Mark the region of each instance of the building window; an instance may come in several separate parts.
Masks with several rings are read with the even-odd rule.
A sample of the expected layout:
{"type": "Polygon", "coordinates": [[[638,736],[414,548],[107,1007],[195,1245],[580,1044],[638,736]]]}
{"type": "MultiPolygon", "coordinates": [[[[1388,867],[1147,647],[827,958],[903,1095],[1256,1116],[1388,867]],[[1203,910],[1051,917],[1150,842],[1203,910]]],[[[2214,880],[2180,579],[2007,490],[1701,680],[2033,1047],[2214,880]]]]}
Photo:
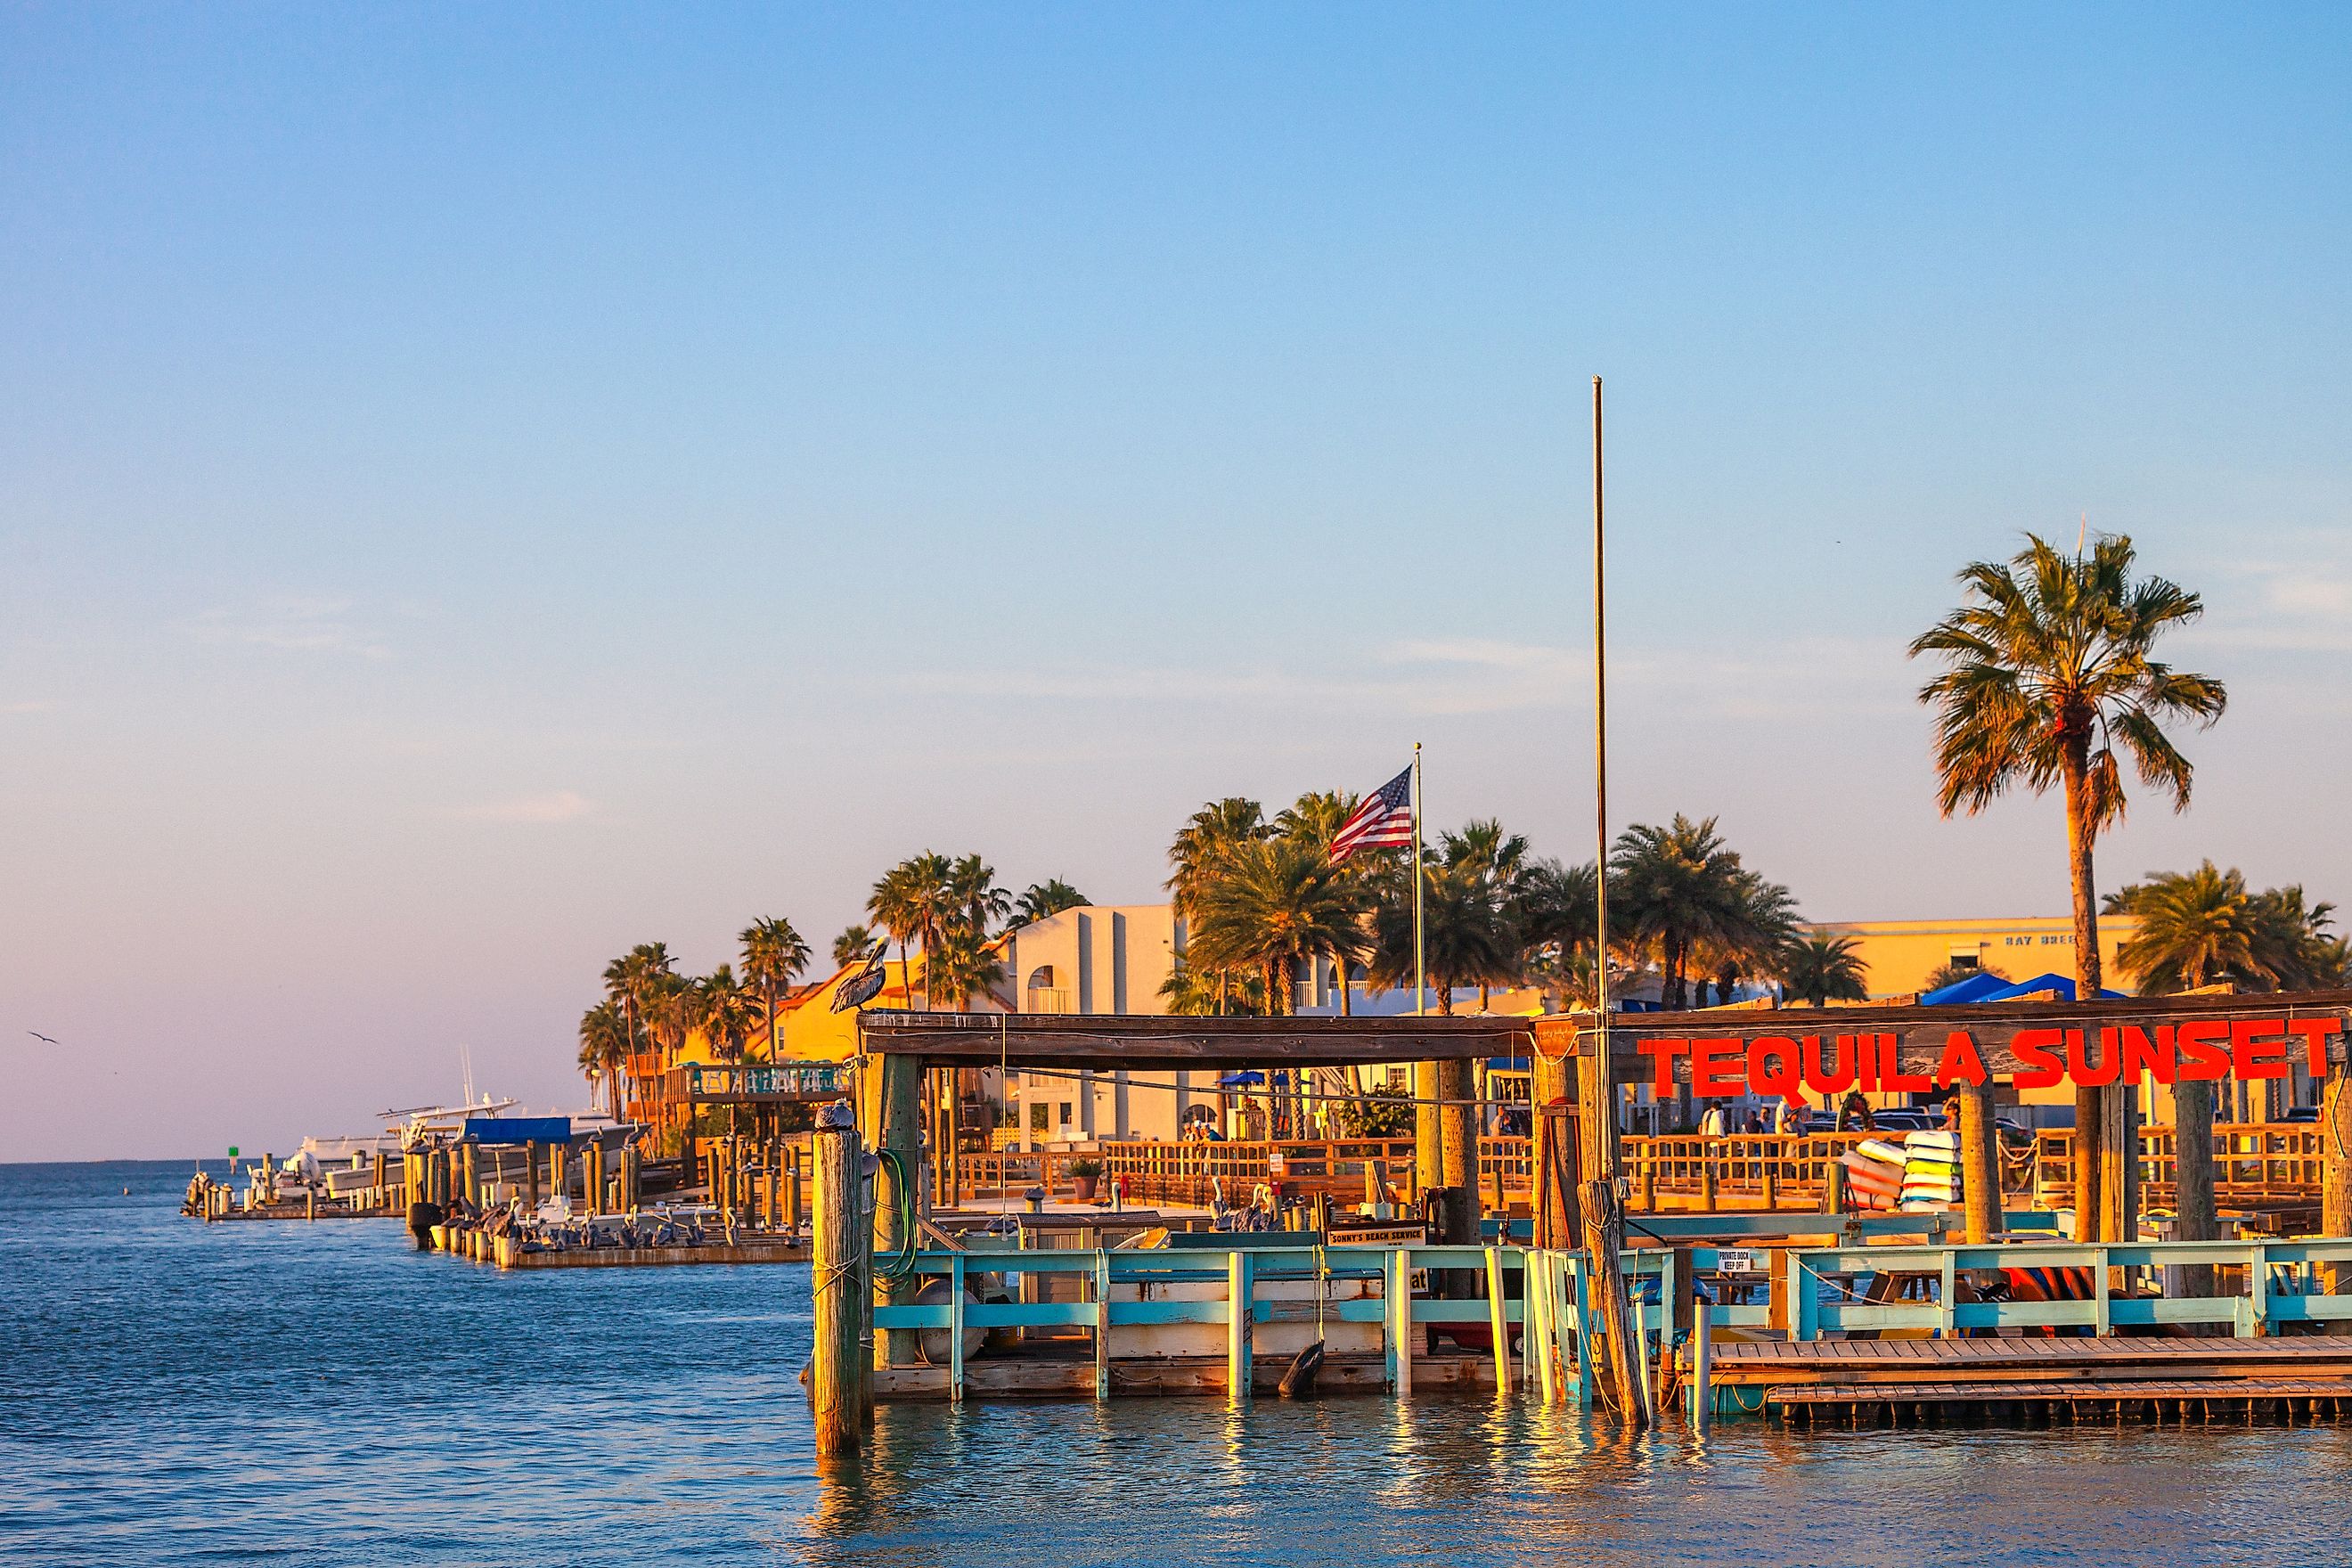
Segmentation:
{"type": "Polygon", "coordinates": [[[1058,1122],[1061,1127],[1067,1128],[1073,1123],[1073,1102],[1065,1101],[1058,1104],[1058,1122]]]}
{"type": "Polygon", "coordinates": [[[1042,1133],[1048,1131],[1048,1121],[1049,1107],[1041,1101],[1029,1106],[1030,1130],[1034,1132],[1042,1133]]]}

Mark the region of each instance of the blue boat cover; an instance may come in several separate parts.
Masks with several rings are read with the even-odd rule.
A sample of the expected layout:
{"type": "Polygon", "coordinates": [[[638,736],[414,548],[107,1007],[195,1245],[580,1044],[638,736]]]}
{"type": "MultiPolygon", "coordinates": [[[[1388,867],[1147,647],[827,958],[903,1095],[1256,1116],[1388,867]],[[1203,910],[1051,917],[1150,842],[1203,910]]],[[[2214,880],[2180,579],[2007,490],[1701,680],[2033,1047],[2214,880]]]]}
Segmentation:
{"type": "Polygon", "coordinates": [[[508,1118],[468,1118],[465,1121],[464,1141],[482,1145],[516,1145],[530,1142],[547,1144],[570,1142],[572,1126],[568,1117],[508,1118]]]}

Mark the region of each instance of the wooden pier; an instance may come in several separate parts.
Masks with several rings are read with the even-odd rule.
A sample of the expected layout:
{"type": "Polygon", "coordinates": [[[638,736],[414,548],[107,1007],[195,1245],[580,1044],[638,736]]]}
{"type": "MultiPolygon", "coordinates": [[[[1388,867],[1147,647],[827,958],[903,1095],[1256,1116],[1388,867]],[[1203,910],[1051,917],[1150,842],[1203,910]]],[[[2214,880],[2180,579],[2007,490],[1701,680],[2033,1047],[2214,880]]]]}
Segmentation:
{"type": "Polygon", "coordinates": [[[1712,1378],[1717,1414],[1767,1414],[1794,1426],[1915,1426],[1967,1421],[2093,1421],[2188,1424],[2336,1419],[2352,1413],[2352,1335],[2264,1339],[2159,1337],[2062,1339],[2042,1337],[1764,1342],[1724,1344],[1715,1349],[1712,1378]]]}

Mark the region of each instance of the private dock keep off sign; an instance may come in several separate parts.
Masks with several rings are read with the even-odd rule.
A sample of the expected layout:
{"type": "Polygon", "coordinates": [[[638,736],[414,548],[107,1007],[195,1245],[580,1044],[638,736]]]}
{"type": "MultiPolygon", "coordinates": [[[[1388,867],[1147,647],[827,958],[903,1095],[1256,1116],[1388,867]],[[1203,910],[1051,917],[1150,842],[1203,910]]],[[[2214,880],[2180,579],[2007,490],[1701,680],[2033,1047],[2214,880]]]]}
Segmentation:
{"type": "Polygon", "coordinates": [[[1651,1082],[1663,1094],[1687,1081],[1697,1099],[1752,1094],[1776,1098],[1869,1091],[1929,1091],[2010,1078],[2021,1089],[2102,1086],[2149,1075],[2157,1081],[2286,1079],[2299,1063],[2324,1079],[2331,1057],[2342,1060],[2345,1019],[2340,1013],[2313,1016],[2191,1017],[2174,1020],[2080,1025],[1941,1020],[1898,1028],[1833,1034],[1789,1032],[1786,1013],[1772,1016],[1781,1028],[1769,1033],[1664,1035],[1641,1029],[1632,1046],[1649,1060],[1651,1082]]]}

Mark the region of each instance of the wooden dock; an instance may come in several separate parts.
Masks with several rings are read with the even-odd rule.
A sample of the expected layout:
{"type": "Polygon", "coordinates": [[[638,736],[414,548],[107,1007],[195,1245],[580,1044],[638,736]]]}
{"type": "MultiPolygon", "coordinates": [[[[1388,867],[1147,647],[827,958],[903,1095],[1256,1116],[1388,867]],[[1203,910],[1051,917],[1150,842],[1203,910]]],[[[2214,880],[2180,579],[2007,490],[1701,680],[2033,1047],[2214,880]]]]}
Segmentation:
{"type": "Polygon", "coordinates": [[[2019,1337],[1736,1342],[1717,1346],[1712,1379],[1718,1413],[1769,1414],[1792,1426],[1912,1426],[1958,1420],[2097,1420],[2189,1423],[2303,1418],[2332,1421],[2352,1413],[2352,1336],[2048,1338],[2019,1337]]]}

